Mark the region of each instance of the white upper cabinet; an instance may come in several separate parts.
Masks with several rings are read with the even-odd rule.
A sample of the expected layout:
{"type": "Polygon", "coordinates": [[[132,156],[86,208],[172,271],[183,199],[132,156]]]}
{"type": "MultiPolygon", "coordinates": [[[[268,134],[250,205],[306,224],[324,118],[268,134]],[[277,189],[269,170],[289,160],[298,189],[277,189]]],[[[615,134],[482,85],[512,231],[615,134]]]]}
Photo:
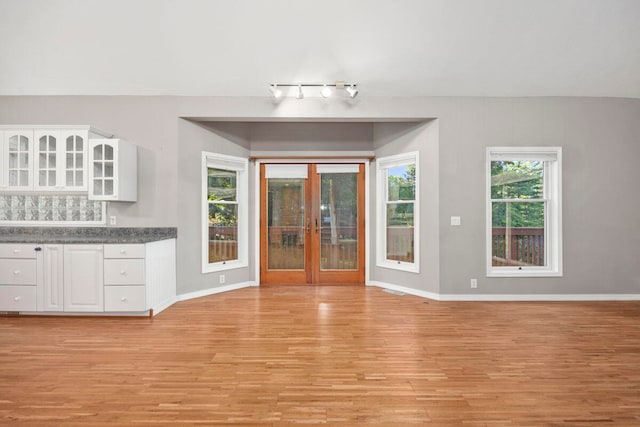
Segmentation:
{"type": "Polygon", "coordinates": [[[2,154],[0,161],[0,189],[8,191],[63,192],[88,192],[88,147],[90,138],[104,138],[110,135],[89,126],[27,126],[23,129],[5,126],[0,128],[0,147],[2,154]]]}
{"type": "Polygon", "coordinates": [[[137,198],[137,146],[120,139],[91,139],[89,143],[89,200],[126,201],[134,202],[137,198]]]}
{"type": "Polygon", "coordinates": [[[33,138],[34,134],[32,130],[28,130],[13,129],[3,131],[3,158],[4,162],[3,177],[4,185],[7,189],[26,190],[33,190],[33,180],[32,176],[33,166],[33,138]]]}

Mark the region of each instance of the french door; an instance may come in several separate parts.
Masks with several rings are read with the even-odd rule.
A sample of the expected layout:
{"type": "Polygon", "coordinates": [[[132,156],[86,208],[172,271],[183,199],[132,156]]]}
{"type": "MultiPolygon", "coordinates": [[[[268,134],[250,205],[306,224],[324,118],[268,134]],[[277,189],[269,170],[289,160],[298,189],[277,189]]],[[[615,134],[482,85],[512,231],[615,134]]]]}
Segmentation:
{"type": "Polygon", "coordinates": [[[364,284],[364,164],[261,164],[260,171],[261,176],[260,222],[261,284],[364,284]]]}

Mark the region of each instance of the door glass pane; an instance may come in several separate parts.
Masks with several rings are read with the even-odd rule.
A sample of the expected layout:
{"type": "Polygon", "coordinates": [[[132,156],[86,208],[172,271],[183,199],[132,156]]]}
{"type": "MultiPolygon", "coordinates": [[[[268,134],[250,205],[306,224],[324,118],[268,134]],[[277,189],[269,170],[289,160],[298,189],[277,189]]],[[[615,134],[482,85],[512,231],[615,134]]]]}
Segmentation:
{"type": "Polygon", "coordinates": [[[545,230],[545,202],[492,202],[492,266],[545,266],[545,244],[544,240],[545,230]]]}
{"type": "Polygon", "coordinates": [[[387,205],[387,259],[391,260],[414,263],[414,215],[413,203],[394,203],[387,205]]]}
{"type": "Polygon", "coordinates": [[[28,166],[28,154],[26,153],[22,153],[19,155],[20,163],[20,168],[27,168],[28,166]]]}
{"type": "Polygon", "coordinates": [[[209,202],[209,217],[208,222],[209,244],[208,248],[209,252],[209,263],[229,261],[238,259],[237,231],[238,231],[238,204],[216,203],[209,202]]]}
{"type": "Polygon", "coordinates": [[[105,160],[113,160],[114,158],[113,151],[113,147],[110,145],[105,145],[105,150],[104,152],[105,156],[105,160]]]}
{"type": "Polygon", "coordinates": [[[54,171],[49,171],[48,174],[49,177],[48,182],[49,186],[55,186],[56,184],[56,172],[54,171]]]}
{"type": "Polygon", "coordinates": [[[17,158],[18,160],[18,154],[16,153],[10,153],[9,156],[9,168],[14,169],[18,167],[18,163],[17,158]]]}
{"type": "Polygon", "coordinates": [[[14,170],[10,170],[9,173],[9,184],[10,186],[14,186],[18,185],[18,171],[14,170]]]}
{"type": "Polygon", "coordinates": [[[97,160],[102,160],[102,152],[104,145],[96,145],[94,148],[94,159],[97,160]]]}
{"type": "Polygon", "coordinates": [[[358,266],[358,235],[357,220],[358,196],[357,173],[323,173],[321,177],[320,184],[321,188],[320,201],[320,247],[321,270],[356,270],[358,266]]]}
{"type": "Polygon", "coordinates": [[[66,168],[68,169],[73,168],[73,154],[67,154],[66,157],[66,168]]]}
{"type": "Polygon", "coordinates": [[[46,186],[47,184],[47,172],[45,171],[40,171],[39,174],[39,181],[38,185],[42,187],[46,186]]]}
{"type": "Polygon", "coordinates": [[[18,149],[18,137],[14,135],[9,138],[9,150],[12,151],[17,151],[18,149]]]}
{"type": "Polygon", "coordinates": [[[76,173],[76,180],[75,185],[80,186],[84,185],[83,184],[83,171],[81,170],[77,170],[76,173]]]}
{"type": "Polygon", "coordinates": [[[79,136],[76,136],[76,151],[82,151],[83,149],[83,138],[79,136]]]}
{"type": "Polygon", "coordinates": [[[73,172],[71,171],[67,171],[66,174],[66,185],[68,186],[72,186],[74,185],[73,178],[73,172]]]}
{"type": "Polygon", "coordinates": [[[28,142],[28,138],[24,136],[20,136],[20,150],[23,151],[28,151],[29,149],[28,142]]]}
{"type": "Polygon", "coordinates": [[[49,165],[48,163],[49,168],[55,168],[56,166],[56,156],[55,152],[49,154],[49,165]]]}
{"type": "Polygon", "coordinates": [[[66,140],[66,151],[68,152],[73,151],[73,141],[74,137],[73,136],[69,136],[66,140]]]}
{"type": "Polygon", "coordinates": [[[20,170],[19,175],[20,176],[20,180],[19,185],[24,186],[30,185],[29,184],[29,179],[28,177],[29,171],[25,170],[20,170]]]}
{"type": "Polygon", "coordinates": [[[47,138],[46,136],[42,136],[39,140],[39,151],[43,152],[47,150],[46,146],[47,146],[46,142],[47,138]]]}
{"type": "Polygon", "coordinates": [[[304,208],[305,198],[304,189],[305,179],[272,178],[267,180],[268,199],[267,210],[268,244],[267,253],[269,270],[302,270],[305,266],[305,239],[304,208]]]}

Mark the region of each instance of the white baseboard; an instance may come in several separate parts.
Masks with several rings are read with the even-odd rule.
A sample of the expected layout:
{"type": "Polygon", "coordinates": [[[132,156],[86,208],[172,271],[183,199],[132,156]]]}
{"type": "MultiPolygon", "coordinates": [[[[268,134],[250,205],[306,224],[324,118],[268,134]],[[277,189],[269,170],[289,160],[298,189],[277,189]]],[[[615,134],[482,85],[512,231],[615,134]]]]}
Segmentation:
{"type": "Polygon", "coordinates": [[[423,291],[388,283],[376,281],[369,281],[366,286],[375,286],[429,299],[441,301],[467,301],[471,302],[475,301],[479,302],[484,301],[640,301],[640,294],[439,294],[431,292],[423,291]]]}
{"type": "Polygon", "coordinates": [[[196,298],[198,298],[215,294],[244,288],[258,285],[258,283],[253,281],[248,281],[235,284],[219,287],[211,288],[199,291],[179,295],[176,297],[176,301],[184,301],[196,298]]]}
{"type": "Polygon", "coordinates": [[[153,316],[155,316],[166,309],[174,304],[178,301],[177,296],[176,297],[172,297],[159,304],[152,308],[153,310],[153,316]]]}
{"type": "Polygon", "coordinates": [[[399,291],[404,293],[429,299],[435,300],[439,300],[439,294],[435,293],[424,291],[384,282],[374,281],[370,281],[365,285],[370,286],[374,286],[382,288],[390,289],[395,291],[399,291]]]}
{"type": "Polygon", "coordinates": [[[636,301],[640,300],[640,294],[521,294],[463,294],[441,294],[438,299],[441,301],[636,301]]]}

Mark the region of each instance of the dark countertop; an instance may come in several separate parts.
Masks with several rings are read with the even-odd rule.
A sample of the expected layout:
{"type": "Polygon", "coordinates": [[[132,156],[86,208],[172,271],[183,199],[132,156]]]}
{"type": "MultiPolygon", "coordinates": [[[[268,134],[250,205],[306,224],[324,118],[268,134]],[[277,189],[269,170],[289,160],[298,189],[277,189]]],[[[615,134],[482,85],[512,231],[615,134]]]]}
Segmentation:
{"type": "Polygon", "coordinates": [[[42,227],[0,227],[0,243],[79,244],[98,244],[102,243],[111,244],[144,243],[169,239],[177,237],[177,228],[172,227],[149,228],[145,227],[42,227]]]}

